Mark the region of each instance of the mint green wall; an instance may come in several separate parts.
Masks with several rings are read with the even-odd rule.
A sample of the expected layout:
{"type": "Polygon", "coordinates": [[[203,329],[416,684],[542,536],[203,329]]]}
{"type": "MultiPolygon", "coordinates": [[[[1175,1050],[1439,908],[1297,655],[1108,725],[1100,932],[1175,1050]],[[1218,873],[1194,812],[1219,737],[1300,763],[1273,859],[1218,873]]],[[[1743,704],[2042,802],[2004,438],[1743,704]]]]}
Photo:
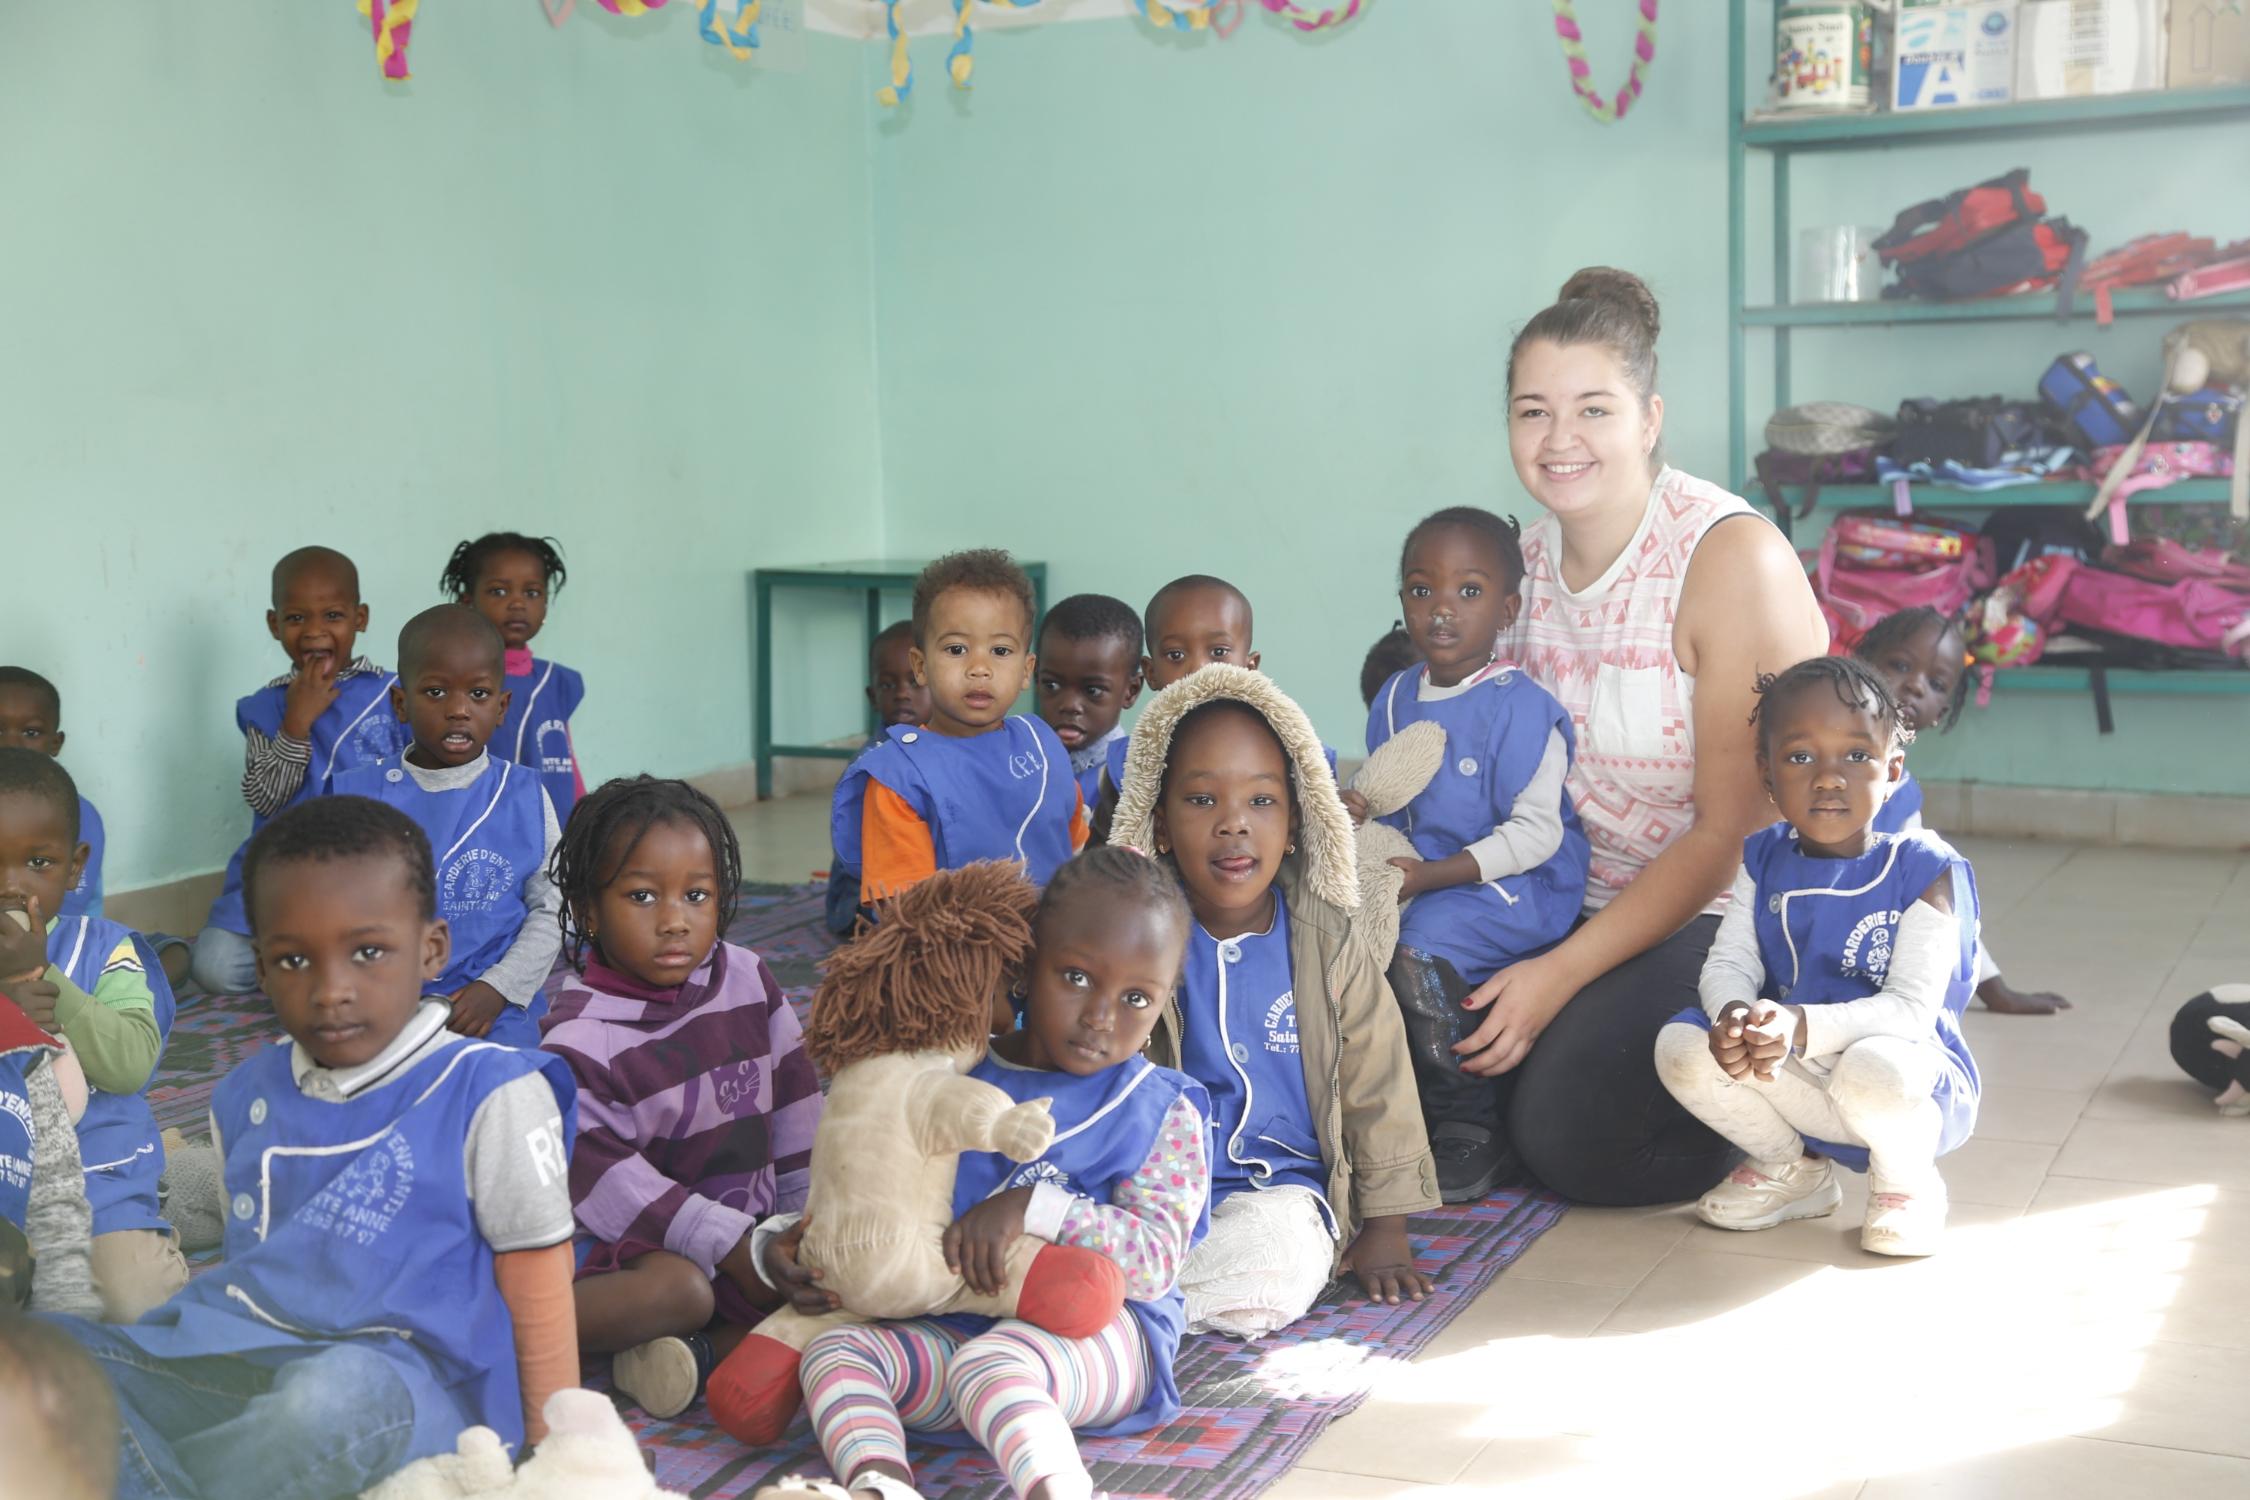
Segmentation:
{"type": "MultiPolygon", "coordinates": [[[[1648,94],[1623,125],[1595,124],[1569,95],[1547,7],[1476,0],[1390,0],[1334,36],[1309,42],[1255,17],[1230,41],[1173,38],[1127,23],[1060,26],[980,39],[980,88],[966,101],[930,87],[873,142],[887,523],[899,551],[996,541],[1051,561],[1058,594],[1093,588],[1137,601],[1177,572],[1215,570],[1251,593],[1267,665],[1336,745],[1357,745],[1360,654],[1395,615],[1394,548],[1413,516],[1451,502],[1530,513],[1505,455],[1501,397],[1507,338],[1578,265],[1609,262],[1639,270],[1664,298],[1668,446],[1676,463],[1716,479],[1726,467],[1726,32],[1723,5],[1666,6],[1648,94]]],[[[2219,191],[2226,164],[2250,159],[2250,123],[2213,131],[2162,131],[1800,159],[1798,223],[1886,220],[1897,207],[2018,164],[2103,247],[2146,229],[2250,235],[2250,200],[2219,191]]],[[[2086,699],[2015,696],[1917,753],[1924,774],[2055,785],[2250,793],[2250,759],[2228,750],[2250,725],[2243,698],[2125,700],[2117,735],[2097,738],[2086,699]]],[[[2074,344],[2035,324],[1827,335],[1801,346],[1799,391],[1891,406],[1911,392],[2029,391],[2048,356],[2074,344]]],[[[1629,54],[1630,5],[1581,4],[1599,87],[1614,88],[1629,54]]],[[[2095,348],[2130,347],[2119,372],[2146,387],[2165,319],[2143,319],[2109,332],[2073,331],[2095,348]]]]}
{"type": "MultiPolygon", "coordinates": [[[[106,812],[113,890],[213,867],[247,828],[231,703],[284,665],[262,626],[270,561],[315,539],[355,556],[374,616],[366,648],[388,664],[399,623],[428,602],[453,542],[500,525],[557,534],[573,568],[539,648],[583,670],[591,696],[577,729],[588,773],[699,772],[750,758],[747,568],[876,551],[880,533],[866,155],[872,125],[854,45],[812,38],[803,75],[755,75],[693,40],[687,7],[625,23],[583,3],[567,29],[551,32],[532,5],[462,0],[424,7],[410,85],[382,85],[349,0],[261,0],[212,6],[6,5],[0,19],[0,483],[12,586],[0,592],[0,659],[34,664],[63,687],[70,767],[106,812]]],[[[858,611],[791,609],[781,714],[799,732],[842,733],[857,723],[858,611]]]]}

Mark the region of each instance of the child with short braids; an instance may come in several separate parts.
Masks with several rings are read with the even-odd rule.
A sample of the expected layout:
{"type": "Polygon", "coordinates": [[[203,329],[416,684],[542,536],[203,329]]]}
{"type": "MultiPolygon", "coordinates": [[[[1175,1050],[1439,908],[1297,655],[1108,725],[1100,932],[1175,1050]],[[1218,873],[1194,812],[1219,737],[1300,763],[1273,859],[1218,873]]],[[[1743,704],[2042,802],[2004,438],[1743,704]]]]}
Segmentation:
{"type": "Polygon", "coordinates": [[[730,823],[710,798],[686,783],[643,776],[610,781],[581,801],[556,850],[551,876],[562,894],[566,950],[571,961],[544,1023],[543,1047],[567,1061],[578,1083],[581,1132],[569,1169],[579,1235],[575,1295],[582,1351],[614,1355],[614,1383],[655,1417],[672,1417],[694,1403],[711,1368],[777,1300],[753,1267],[751,1231],[764,1218],[803,1207],[821,1096],[795,1015],[759,956],[722,940],[741,886],[739,848],[730,823]]]}

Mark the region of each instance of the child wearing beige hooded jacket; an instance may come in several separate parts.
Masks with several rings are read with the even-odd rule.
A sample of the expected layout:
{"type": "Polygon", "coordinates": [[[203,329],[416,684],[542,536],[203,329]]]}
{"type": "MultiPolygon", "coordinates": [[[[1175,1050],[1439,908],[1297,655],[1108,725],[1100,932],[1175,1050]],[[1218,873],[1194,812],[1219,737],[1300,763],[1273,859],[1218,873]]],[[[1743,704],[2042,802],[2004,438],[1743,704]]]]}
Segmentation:
{"type": "Polygon", "coordinates": [[[1255,1338],[1301,1317],[1337,1271],[1350,1268],[1370,1297],[1392,1303],[1426,1296],[1430,1282],[1414,1269],[1405,1218],[1438,1207],[1436,1180],[1397,1006],[1378,958],[1352,930],[1358,895],[1352,828],[1317,735],[1301,710],[1261,673],[1216,663],[1165,689],[1146,707],[1132,737],[1110,841],[1152,852],[1173,866],[1197,920],[1181,985],[1150,1040],[1150,1059],[1193,1075],[1212,1092],[1212,1230],[1180,1274],[1191,1327],[1255,1338]]]}

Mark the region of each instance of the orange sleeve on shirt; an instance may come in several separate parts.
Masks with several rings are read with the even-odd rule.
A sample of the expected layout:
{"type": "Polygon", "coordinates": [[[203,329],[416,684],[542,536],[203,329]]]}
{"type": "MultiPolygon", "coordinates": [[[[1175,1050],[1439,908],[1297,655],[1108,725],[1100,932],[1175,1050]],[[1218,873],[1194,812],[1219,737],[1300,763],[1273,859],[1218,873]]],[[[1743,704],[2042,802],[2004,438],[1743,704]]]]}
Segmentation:
{"type": "Polygon", "coordinates": [[[580,1364],[572,1283],[575,1263],[573,1245],[566,1241],[553,1246],[498,1253],[494,1258],[496,1281],[512,1316],[527,1443],[536,1444],[547,1435],[543,1408],[550,1394],[579,1384],[580,1364]]]}
{"type": "Polygon", "coordinates": [[[870,777],[867,782],[863,803],[861,860],[861,902],[870,905],[883,897],[895,895],[936,873],[937,868],[933,837],[927,823],[899,794],[870,777]]]}
{"type": "Polygon", "coordinates": [[[1082,851],[1088,843],[1091,832],[1090,812],[1086,806],[1083,789],[1076,790],[1076,802],[1072,823],[1072,848],[1074,853],[1082,851]]]}

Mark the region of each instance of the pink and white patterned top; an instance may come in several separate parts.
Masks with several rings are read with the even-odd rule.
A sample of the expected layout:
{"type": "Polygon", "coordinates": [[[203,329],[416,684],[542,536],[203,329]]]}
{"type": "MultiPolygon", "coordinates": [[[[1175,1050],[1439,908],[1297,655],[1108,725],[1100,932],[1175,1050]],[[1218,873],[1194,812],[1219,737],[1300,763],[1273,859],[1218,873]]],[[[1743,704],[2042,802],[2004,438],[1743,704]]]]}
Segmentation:
{"type": "MultiPolygon", "coordinates": [[[[1693,678],[1681,671],[1672,640],[1679,600],[1694,550],[1714,524],[1736,514],[1756,514],[1745,500],[1667,466],[1655,478],[1642,523],[1611,569],[1581,592],[1567,589],[1559,576],[1561,537],[1555,516],[1543,515],[1523,532],[1524,609],[1501,641],[1501,650],[1558,699],[1571,716],[1578,744],[1566,785],[1592,846],[1585,909],[1598,911],[1693,822],[1693,678]]],[[[1724,896],[1707,910],[1724,910],[1724,896]]]]}

